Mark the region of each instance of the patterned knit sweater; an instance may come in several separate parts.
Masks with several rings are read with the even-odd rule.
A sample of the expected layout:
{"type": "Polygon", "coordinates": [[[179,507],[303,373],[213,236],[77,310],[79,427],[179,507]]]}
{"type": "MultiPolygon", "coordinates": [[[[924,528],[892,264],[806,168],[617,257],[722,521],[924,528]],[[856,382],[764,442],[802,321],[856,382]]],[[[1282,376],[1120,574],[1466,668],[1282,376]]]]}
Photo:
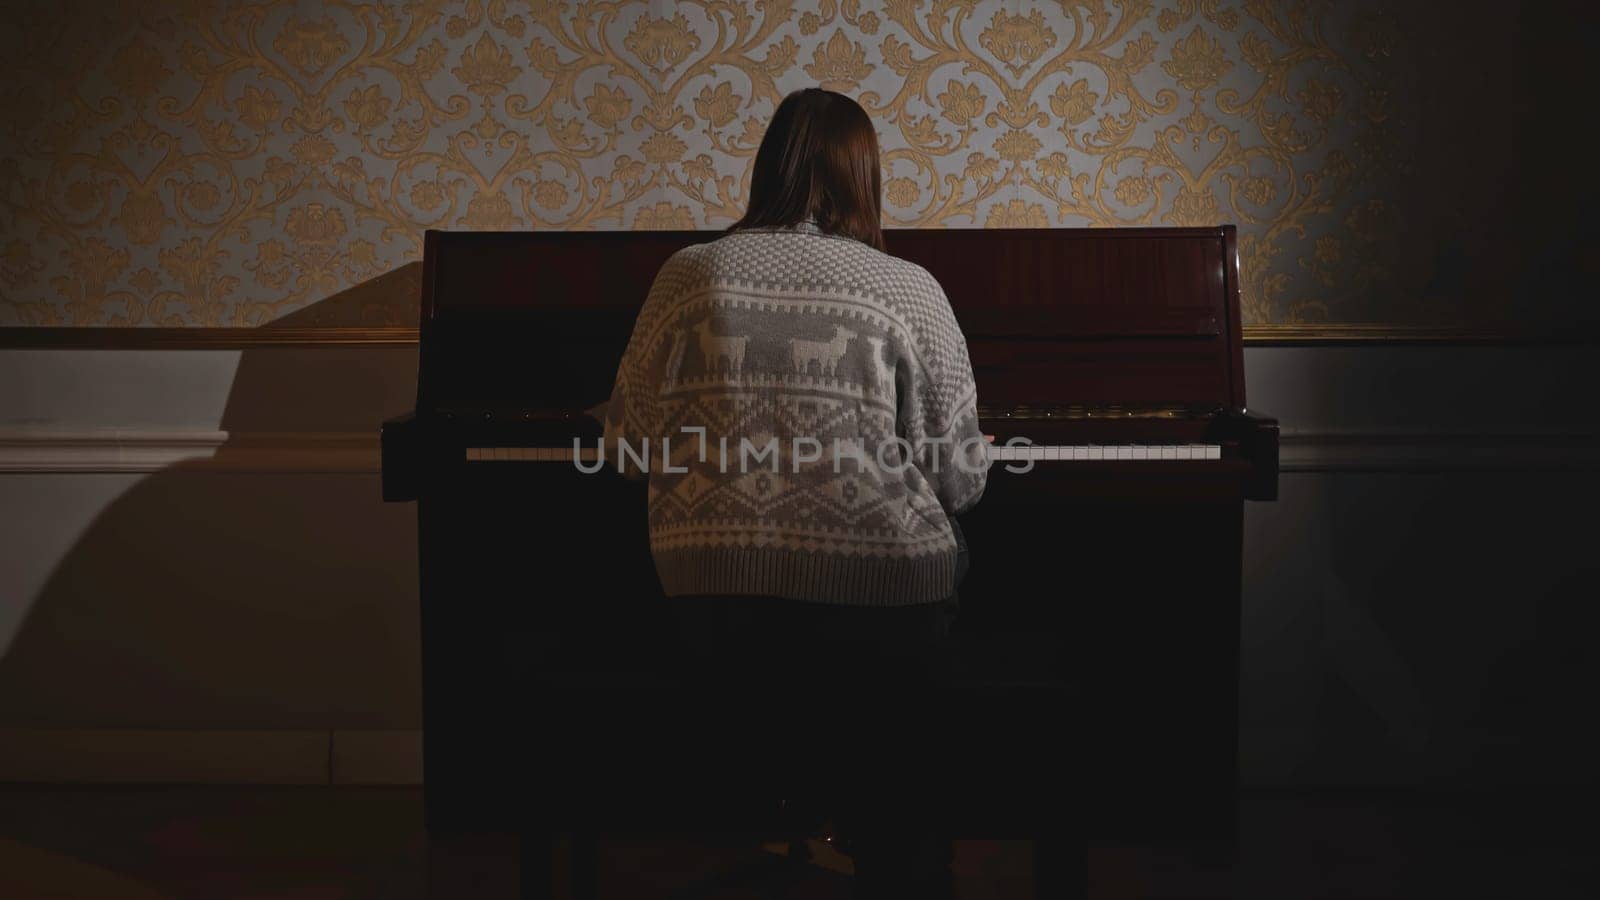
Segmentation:
{"type": "Polygon", "coordinates": [[[852,605],[902,605],[939,601],[953,592],[956,548],[949,517],[974,505],[984,490],[989,456],[978,426],[974,380],[963,336],[941,287],[924,269],[848,238],[824,234],[809,222],[790,228],[741,230],[676,253],[660,270],[638,317],[604,413],[607,459],[628,475],[648,478],[649,534],[657,569],[666,594],[743,594],[852,605]]]}

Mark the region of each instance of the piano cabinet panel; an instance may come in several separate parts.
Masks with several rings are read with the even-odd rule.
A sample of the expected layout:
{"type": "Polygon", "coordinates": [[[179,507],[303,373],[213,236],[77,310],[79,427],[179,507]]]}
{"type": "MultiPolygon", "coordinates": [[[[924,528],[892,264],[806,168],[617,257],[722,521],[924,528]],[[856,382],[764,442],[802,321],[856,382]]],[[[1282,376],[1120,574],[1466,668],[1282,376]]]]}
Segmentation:
{"type": "Polygon", "coordinates": [[[1239,457],[1214,460],[1174,461],[1102,461],[1064,462],[1034,461],[1032,471],[1011,471],[1011,467],[1023,467],[1025,462],[1005,462],[992,465],[980,509],[1003,506],[1046,521],[1068,514],[1073,504],[1095,504],[1110,508],[1105,511],[1115,514],[1119,504],[1168,503],[1178,510],[1187,510],[1197,503],[1237,503],[1252,467],[1248,461],[1239,457]]]}
{"type": "MultiPolygon", "coordinates": [[[[1153,464],[1139,474],[1129,462],[1039,468],[1025,475],[992,474],[984,499],[961,519],[972,566],[962,589],[954,652],[982,678],[1006,677],[990,663],[1027,658],[1032,674],[1069,686],[1076,700],[1066,707],[1017,708],[1015,714],[1038,718],[1021,729],[1066,728],[1075,765],[1088,775],[1084,803],[1101,835],[1194,834],[1228,828],[1234,775],[1241,509],[1236,469],[1225,461],[1153,464]],[[1216,489],[1196,491],[1209,477],[1216,489]]],[[[578,736],[548,730],[561,697],[540,687],[545,675],[614,677],[630,670],[649,682],[674,634],[649,555],[642,486],[605,472],[586,476],[565,465],[471,464],[439,465],[419,503],[422,579],[425,756],[429,826],[450,831],[453,822],[488,828],[513,812],[506,784],[536,784],[564,761],[558,749],[578,736]]],[[[974,761],[1008,755],[951,711],[952,752],[974,761]]]]}
{"type": "MultiPolygon", "coordinates": [[[[957,654],[981,670],[994,661],[1031,656],[1032,673],[1069,686],[1078,700],[1062,708],[1018,708],[1016,715],[1039,717],[1023,729],[1061,728],[1088,782],[1084,802],[1101,835],[1196,834],[1228,827],[1234,767],[1241,504],[1236,489],[1180,500],[1170,485],[1131,495],[1124,463],[1104,466],[1100,474],[995,476],[979,506],[960,517],[972,560],[955,629],[957,654]],[[1064,484],[1117,485],[1103,495],[1066,492],[1064,484]]],[[[648,682],[674,634],[648,552],[643,486],[608,474],[582,475],[565,465],[457,464],[431,482],[419,505],[422,574],[425,758],[430,828],[466,822],[484,828],[512,813],[506,785],[546,781],[564,743],[580,736],[548,731],[559,697],[541,689],[543,674],[609,677],[631,670],[648,682]],[[527,747],[546,747],[548,759],[528,755],[527,747]]],[[[947,721],[953,753],[974,760],[1007,756],[970,722],[947,721]]],[[[1195,482],[1193,471],[1174,482],[1195,482]]]]}
{"type": "Polygon", "coordinates": [[[582,740],[557,714],[546,683],[549,674],[614,673],[649,669],[649,655],[661,647],[667,622],[647,544],[643,487],[606,472],[587,476],[566,465],[462,464],[437,463],[418,505],[421,590],[425,802],[429,829],[445,832],[516,827],[521,790],[553,774],[536,748],[555,749],[582,740]]]}
{"type": "MultiPolygon", "coordinates": [[[[885,236],[891,252],[927,268],[941,282],[968,337],[985,402],[1019,403],[1051,397],[1059,402],[1204,400],[1229,408],[1243,406],[1242,353],[1238,343],[1236,255],[1228,250],[1232,227],[1198,229],[892,230],[885,236]],[[1017,375],[1007,376],[1006,360],[1023,361],[1017,375]]],[[[430,233],[426,237],[418,411],[454,405],[518,406],[537,396],[586,405],[603,398],[632,321],[661,262],[679,247],[716,240],[717,232],[430,233]],[[567,346],[586,345],[572,360],[557,360],[567,346]]]]}
{"type": "Polygon", "coordinates": [[[1208,403],[1227,396],[1226,374],[1216,365],[1216,347],[1211,342],[1175,339],[1155,344],[1124,341],[1001,340],[987,339],[968,333],[969,357],[979,389],[980,403],[998,399],[1013,405],[1048,399],[1058,403],[1093,403],[1111,401],[1127,404],[1208,403]]]}
{"type": "Polygon", "coordinates": [[[1161,308],[1178,308],[1220,304],[1224,287],[1223,231],[1198,229],[1160,234],[1144,229],[1101,229],[1084,233],[1079,240],[1065,240],[1058,230],[974,230],[958,231],[889,231],[886,236],[889,252],[920,263],[941,282],[955,309],[1074,304],[1108,306],[1119,304],[1161,308]]]}
{"type": "Polygon", "coordinates": [[[1087,777],[1086,803],[1098,836],[1229,834],[1236,769],[1241,505],[1239,498],[1179,500],[1157,494],[1142,497],[1058,497],[1045,505],[1035,497],[1048,489],[1021,479],[993,482],[982,503],[959,518],[969,547],[971,569],[962,587],[956,638],[984,658],[1005,658],[1013,645],[1017,653],[1054,655],[1057,676],[1072,684],[1083,701],[1076,709],[1039,710],[1072,731],[1087,777]]]}

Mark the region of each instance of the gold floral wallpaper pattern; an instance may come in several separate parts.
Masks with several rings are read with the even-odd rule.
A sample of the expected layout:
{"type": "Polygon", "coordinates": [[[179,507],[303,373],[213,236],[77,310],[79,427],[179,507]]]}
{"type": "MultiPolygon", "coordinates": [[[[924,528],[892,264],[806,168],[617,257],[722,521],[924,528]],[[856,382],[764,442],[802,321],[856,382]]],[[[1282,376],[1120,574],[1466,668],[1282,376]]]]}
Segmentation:
{"type": "Polygon", "coordinates": [[[905,0],[562,2],[551,0],[48,0],[12,0],[0,13],[0,325],[247,326],[268,322],[419,258],[423,229],[723,228],[743,211],[751,160],[775,103],[788,91],[817,84],[855,96],[875,118],[884,146],[885,224],[906,227],[1240,225],[1247,322],[1347,321],[1354,301],[1395,282],[1375,248],[1402,217],[1385,186],[1405,177],[1408,157],[1403,33],[1381,2],[1306,0],[905,0]]]}

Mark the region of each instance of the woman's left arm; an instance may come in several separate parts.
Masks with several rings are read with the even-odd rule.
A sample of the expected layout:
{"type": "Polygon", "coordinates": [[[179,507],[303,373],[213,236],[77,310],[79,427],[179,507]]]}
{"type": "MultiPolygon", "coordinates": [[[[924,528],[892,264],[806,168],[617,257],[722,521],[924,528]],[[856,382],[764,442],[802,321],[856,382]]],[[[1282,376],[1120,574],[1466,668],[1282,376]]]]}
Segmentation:
{"type": "Polygon", "coordinates": [[[665,378],[666,354],[656,351],[663,338],[670,339],[661,329],[669,319],[670,308],[679,294],[686,273],[682,257],[688,247],[671,256],[658,272],[643,304],[620,362],[610,398],[604,405],[602,420],[604,457],[625,477],[635,480],[645,480],[652,460],[660,453],[661,426],[657,395],[665,378]]]}

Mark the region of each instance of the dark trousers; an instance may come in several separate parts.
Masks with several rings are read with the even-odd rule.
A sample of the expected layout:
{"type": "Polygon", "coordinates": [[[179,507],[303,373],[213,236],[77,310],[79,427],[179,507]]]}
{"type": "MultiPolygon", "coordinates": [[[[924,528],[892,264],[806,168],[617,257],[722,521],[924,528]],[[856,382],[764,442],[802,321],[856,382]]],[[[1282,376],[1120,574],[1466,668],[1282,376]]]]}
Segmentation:
{"type": "MultiPolygon", "coordinates": [[[[678,664],[723,698],[743,728],[764,732],[772,765],[788,769],[784,783],[799,786],[790,800],[834,821],[841,848],[852,856],[856,868],[855,897],[937,898],[950,895],[951,842],[938,817],[939,773],[951,765],[938,738],[942,724],[939,687],[947,674],[946,639],[959,606],[956,595],[942,601],[898,607],[845,606],[753,596],[704,596],[671,598],[678,629],[678,664]]],[[[966,568],[965,546],[958,533],[958,583],[966,568]]]]}

